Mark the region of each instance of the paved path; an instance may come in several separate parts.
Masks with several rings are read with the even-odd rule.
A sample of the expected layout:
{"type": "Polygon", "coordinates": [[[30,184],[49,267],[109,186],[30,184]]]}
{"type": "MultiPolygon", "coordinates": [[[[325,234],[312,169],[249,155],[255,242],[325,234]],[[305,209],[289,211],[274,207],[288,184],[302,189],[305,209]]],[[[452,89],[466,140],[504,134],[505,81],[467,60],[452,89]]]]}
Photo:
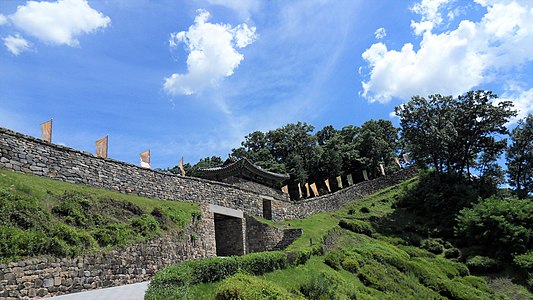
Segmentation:
{"type": "Polygon", "coordinates": [[[101,300],[99,299],[105,300],[109,299],[116,300],[143,300],[145,292],[148,286],[148,282],[143,282],[139,283],[131,284],[121,286],[101,289],[58,296],[52,298],[55,300],[101,300]]]}

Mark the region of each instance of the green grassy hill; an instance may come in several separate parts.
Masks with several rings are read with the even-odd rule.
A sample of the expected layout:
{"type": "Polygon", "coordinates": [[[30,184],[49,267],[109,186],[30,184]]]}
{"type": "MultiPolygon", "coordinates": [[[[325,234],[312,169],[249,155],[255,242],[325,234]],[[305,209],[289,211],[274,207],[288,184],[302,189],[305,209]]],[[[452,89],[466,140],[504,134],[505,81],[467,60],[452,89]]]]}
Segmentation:
{"type": "Polygon", "coordinates": [[[304,234],[285,251],[276,253],[276,259],[272,259],[272,254],[257,253],[229,259],[215,258],[196,262],[173,265],[157,273],[146,294],[145,299],[532,299],[532,295],[522,286],[512,283],[508,277],[494,279],[472,276],[467,266],[455,258],[459,250],[443,240],[408,236],[391,232],[399,232],[389,230],[391,226],[406,227],[412,226],[412,216],[395,208],[395,204],[404,192],[416,183],[416,178],[399,185],[382,190],[370,196],[356,200],[343,209],[334,213],[321,213],[305,219],[282,222],[287,226],[303,228],[304,234]]]}
{"type": "Polygon", "coordinates": [[[66,183],[35,176],[0,170],[0,261],[7,262],[38,255],[73,256],[103,248],[124,246],[135,242],[144,241],[165,233],[182,230],[191,220],[193,215],[200,214],[196,204],[157,200],[109,191],[76,184],[66,183]]]}

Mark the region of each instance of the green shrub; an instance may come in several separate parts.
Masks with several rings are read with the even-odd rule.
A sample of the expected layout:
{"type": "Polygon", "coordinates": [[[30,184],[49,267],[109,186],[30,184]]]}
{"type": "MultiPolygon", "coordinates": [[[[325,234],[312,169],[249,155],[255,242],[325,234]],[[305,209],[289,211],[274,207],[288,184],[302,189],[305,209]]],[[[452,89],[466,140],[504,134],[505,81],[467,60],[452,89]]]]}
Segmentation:
{"type": "Polygon", "coordinates": [[[507,260],[511,258],[512,254],[522,254],[533,248],[533,222],[530,221],[533,214],[533,201],[513,198],[508,198],[504,199],[500,197],[494,196],[475,204],[472,208],[467,208],[461,211],[457,218],[457,224],[455,228],[456,235],[466,244],[480,245],[491,249],[491,252],[496,253],[498,258],[507,260]]]}
{"type": "Polygon", "coordinates": [[[274,252],[264,252],[254,253],[242,256],[237,256],[224,258],[216,257],[193,261],[188,261],[168,266],[157,272],[154,277],[153,282],[158,285],[170,284],[181,285],[216,282],[226,278],[235,274],[239,269],[248,273],[259,275],[277,270],[284,269],[288,266],[287,254],[282,252],[272,251],[274,252]]]}
{"type": "Polygon", "coordinates": [[[532,251],[527,252],[527,253],[515,256],[513,262],[514,260],[514,264],[521,268],[526,270],[533,271],[533,251],[532,251]]]}
{"type": "Polygon", "coordinates": [[[300,288],[300,292],[304,295],[306,299],[319,300],[336,300],[335,291],[337,286],[337,282],[332,278],[325,273],[319,273],[318,275],[312,274],[310,280],[302,285],[300,288]]]}
{"type": "Polygon", "coordinates": [[[130,229],[128,225],[123,223],[117,223],[115,224],[110,224],[93,230],[92,234],[95,239],[101,247],[124,246],[128,243],[127,242],[133,238],[134,234],[132,229],[130,229]]]}
{"type": "Polygon", "coordinates": [[[356,274],[358,271],[360,266],[358,260],[353,256],[346,256],[342,262],[341,261],[342,268],[352,273],[356,274]]]}
{"type": "Polygon", "coordinates": [[[343,250],[339,250],[337,251],[331,251],[327,253],[324,259],[325,264],[336,270],[340,270],[342,267],[342,263],[346,256],[346,252],[342,251],[343,250]]]}
{"type": "Polygon", "coordinates": [[[311,257],[313,253],[313,249],[300,249],[302,250],[298,250],[286,252],[287,256],[287,263],[292,266],[296,266],[298,265],[305,264],[311,257]]]}
{"type": "Polygon", "coordinates": [[[217,289],[215,299],[220,300],[233,300],[237,299],[242,300],[280,300],[293,299],[294,297],[286,290],[266,280],[242,273],[238,273],[224,280],[217,289]]]}
{"type": "Polygon", "coordinates": [[[456,259],[460,257],[461,257],[461,251],[457,248],[451,248],[449,249],[445,249],[444,253],[444,257],[450,259],[456,259]]]}
{"type": "Polygon", "coordinates": [[[475,257],[468,258],[466,262],[466,264],[471,271],[474,272],[494,272],[498,271],[501,267],[499,262],[495,259],[483,256],[473,256],[475,257]]]}
{"type": "Polygon", "coordinates": [[[364,234],[370,236],[374,233],[374,230],[371,224],[367,222],[359,220],[352,220],[342,219],[339,223],[340,227],[351,231],[357,233],[364,234]]]}
{"type": "Polygon", "coordinates": [[[155,220],[153,216],[144,214],[142,216],[133,218],[131,220],[131,224],[133,231],[145,238],[150,238],[156,236],[159,232],[159,223],[155,220]]]}
{"type": "Polygon", "coordinates": [[[254,275],[258,275],[270,272],[277,270],[285,269],[287,266],[287,254],[280,252],[261,252],[257,253],[253,253],[237,258],[238,267],[246,272],[250,273],[254,275]]]}
{"type": "Polygon", "coordinates": [[[426,239],[421,242],[420,248],[424,249],[432,253],[436,254],[440,254],[444,251],[444,247],[442,244],[442,240],[440,239],[435,239],[429,238],[431,239],[426,239]]]}
{"type": "Polygon", "coordinates": [[[91,200],[88,195],[84,195],[78,192],[66,192],[59,198],[60,202],[52,208],[52,213],[59,217],[63,219],[65,223],[75,226],[80,227],[86,227],[90,225],[87,216],[87,210],[91,205],[91,200]]]}

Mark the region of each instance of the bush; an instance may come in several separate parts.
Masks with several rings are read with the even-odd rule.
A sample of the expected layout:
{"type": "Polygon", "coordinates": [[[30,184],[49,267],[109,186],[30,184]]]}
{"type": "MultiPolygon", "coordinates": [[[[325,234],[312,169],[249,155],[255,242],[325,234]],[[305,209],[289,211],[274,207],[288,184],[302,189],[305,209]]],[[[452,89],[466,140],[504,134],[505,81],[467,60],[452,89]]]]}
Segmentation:
{"type": "Polygon", "coordinates": [[[283,300],[296,298],[286,290],[268,281],[242,273],[237,273],[237,274],[224,280],[217,289],[215,299],[220,300],[232,300],[236,299],[243,300],[283,300]]]}
{"type": "Polygon", "coordinates": [[[93,230],[92,234],[95,239],[101,247],[125,246],[129,240],[131,240],[134,235],[133,231],[129,227],[128,225],[121,223],[111,224],[93,230]]]}
{"type": "Polygon", "coordinates": [[[533,222],[530,221],[533,214],[533,202],[529,200],[522,200],[514,198],[508,198],[504,199],[500,197],[494,196],[475,204],[472,208],[463,209],[458,215],[455,230],[456,235],[466,244],[480,245],[492,250],[491,252],[496,253],[497,257],[506,260],[511,259],[512,254],[522,254],[533,248],[533,222]]]}
{"type": "Polygon", "coordinates": [[[347,254],[343,251],[339,250],[340,251],[331,251],[327,253],[324,259],[324,263],[332,268],[336,270],[340,270],[342,267],[342,263],[347,254]]]}
{"type": "Polygon", "coordinates": [[[143,216],[137,217],[131,219],[131,224],[133,231],[145,238],[150,238],[156,236],[159,232],[159,224],[154,217],[150,215],[144,214],[143,216]]]}
{"type": "Polygon", "coordinates": [[[521,268],[526,270],[533,271],[533,251],[530,251],[524,254],[515,256],[513,262],[514,260],[514,264],[521,268]]]}
{"type": "Polygon", "coordinates": [[[501,267],[498,261],[494,259],[488,257],[482,256],[475,256],[468,259],[467,258],[466,264],[471,271],[474,272],[494,272],[498,271],[501,267]]]}
{"type": "Polygon", "coordinates": [[[301,249],[303,250],[298,250],[286,252],[287,256],[287,263],[292,266],[296,266],[298,265],[305,264],[311,257],[313,253],[313,249],[301,249]]]}
{"type": "Polygon", "coordinates": [[[436,254],[440,254],[444,251],[444,246],[442,244],[442,239],[426,239],[421,242],[420,248],[424,249],[432,253],[436,254]]]}
{"type": "Polygon", "coordinates": [[[319,273],[318,275],[312,274],[309,282],[303,284],[300,288],[300,292],[305,295],[306,299],[319,300],[329,300],[327,299],[336,300],[335,293],[337,284],[335,280],[324,273],[319,273]]]}
{"type": "Polygon", "coordinates": [[[239,269],[248,273],[259,275],[281,269],[285,269],[288,265],[288,255],[283,252],[272,251],[274,252],[264,252],[254,253],[242,256],[237,256],[225,258],[216,257],[193,261],[188,261],[168,266],[164,268],[156,273],[153,280],[154,284],[159,285],[170,284],[181,285],[216,282],[236,274],[239,269]]]}
{"type": "Polygon", "coordinates": [[[258,275],[278,270],[287,268],[287,254],[280,252],[260,252],[258,253],[253,253],[237,258],[238,267],[246,272],[250,273],[254,275],[258,275]]]}
{"type": "Polygon", "coordinates": [[[461,251],[457,248],[449,248],[451,249],[446,249],[444,252],[444,257],[448,259],[456,259],[460,257],[461,257],[461,251]]]}
{"type": "Polygon", "coordinates": [[[350,220],[342,219],[339,223],[340,227],[351,231],[357,233],[364,234],[370,236],[374,233],[374,230],[371,224],[367,222],[358,220],[350,220]]]}

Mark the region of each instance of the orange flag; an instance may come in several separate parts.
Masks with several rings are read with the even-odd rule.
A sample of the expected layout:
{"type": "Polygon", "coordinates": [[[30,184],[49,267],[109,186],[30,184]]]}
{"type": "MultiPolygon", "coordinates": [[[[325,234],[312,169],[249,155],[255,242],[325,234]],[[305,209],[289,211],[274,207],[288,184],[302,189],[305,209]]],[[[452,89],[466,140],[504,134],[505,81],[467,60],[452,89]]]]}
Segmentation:
{"type": "Polygon", "coordinates": [[[403,156],[403,160],[404,160],[406,164],[410,164],[410,162],[409,157],[407,153],[404,153],[403,156]]]}
{"type": "Polygon", "coordinates": [[[349,186],[353,185],[353,179],[352,174],[348,174],[347,177],[348,184],[349,186]]]}
{"type": "Polygon", "coordinates": [[[303,197],[300,183],[298,183],[298,187],[299,195],[300,199],[303,197]]]}
{"type": "Polygon", "coordinates": [[[288,187],[286,184],[284,187],[283,185],[281,189],[283,193],[288,194],[289,192],[288,187]]]}
{"type": "Polygon", "coordinates": [[[327,187],[329,193],[330,192],[331,192],[329,180],[329,178],[325,180],[325,183],[327,187]]]}
{"type": "Polygon", "coordinates": [[[342,180],[341,176],[340,176],[336,177],[336,178],[338,185],[338,186],[341,190],[343,187],[342,180]]]}
{"type": "Polygon", "coordinates": [[[146,151],[141,153],[140,156],[140,161],[141,167],[148,168],[150,168],[150,150],[148,150],[146,151]]]}
{"type": "Polygon", "coordinates": [[[96,141],[96,155],[99,157],[107,158],[108,156],[108,136],[105,137],[100,139],[96,141]]]}
{"type": "Polygon", "coordinates": [[[384,164],[380,163],[379,165],[380,167],[381,173],[384,177],[385,175],[385,173],[384,164]]]}
{"type": "Polygon", "coordinates": [[[185,172],[183,164],[183,156],[181,160],[180,159],[179,167],[181,171],[182,176],[185,176],[185,172]]]}
{"type": "Polygon", "coordinates": [[[50,120],[41,124],[42,138],[44,140],[49,143],[51,143],[52,137],[52,119],[50,119],[50,120]]]}
{"type": "Polygon", "coordinates": [[[393,158],[395,162],[399,167],[401,170],[402,166],[400,162],[398,157],[395,157],[393,158]]]}
{"type": "Polygon", "coordinates": [[[312,183],[310,186],[315,196],[319,196],[319,194],[315,183],[312,183]]]}
{"type": "Polygon", "coordinates": [[[306,190],[307,194],[307,197],[310,197],[310,188],[308,183],[305,183],[306,190]]]}
{"type": "Polygon", "coordinates": [[[368,175],[366,170],[362,170],[364,180],[368,181],[369,180],[368,175]]]}

